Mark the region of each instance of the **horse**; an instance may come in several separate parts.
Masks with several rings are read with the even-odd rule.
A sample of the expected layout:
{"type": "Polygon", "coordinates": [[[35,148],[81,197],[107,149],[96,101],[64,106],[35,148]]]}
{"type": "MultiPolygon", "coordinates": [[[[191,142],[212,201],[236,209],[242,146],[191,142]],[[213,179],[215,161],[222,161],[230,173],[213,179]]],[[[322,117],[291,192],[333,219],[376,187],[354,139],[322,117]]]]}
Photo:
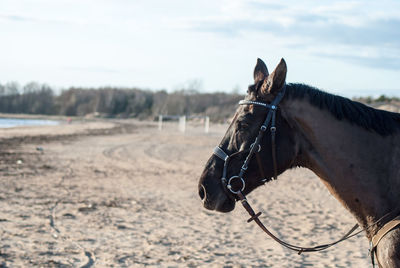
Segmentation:
{"type": "Polygon", "coordinates": [[[376,109],[341,96],[331,94],[310,86],[298,83],[286,83],[287,65],[283,58],[270,75],[266,63],[258,59],[253,74],[255,84],[249,85],[245,99],[240,104],[222,140],[206,164],[198,184],[199,194],[205,208],[222,212],[231,212],[238,200],[246,201],[245,196],[256,188],[272,180],[288,169],[299,167],[308,168],[320,178],[329,191],[353,216],[367,237],[373,244],[373,251],[379,267],[400,267],[400,114],[376,109]]]}

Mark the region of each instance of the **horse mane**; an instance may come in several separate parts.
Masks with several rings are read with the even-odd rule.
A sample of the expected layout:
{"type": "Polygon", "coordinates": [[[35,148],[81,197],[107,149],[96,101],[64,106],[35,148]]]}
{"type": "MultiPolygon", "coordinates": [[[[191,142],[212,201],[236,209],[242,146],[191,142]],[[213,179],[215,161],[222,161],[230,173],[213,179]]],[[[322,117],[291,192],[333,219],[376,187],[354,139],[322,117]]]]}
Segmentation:
{"type": "Polygon", "coordinates": [[[290,98],[297,99],[303,99],[307,96],[309,103],[321,109],[327,110],[333,114],[338,120],[347,120],[352,123],[362,127],[367,130],[371,130],[383,136],[390,135],[400,128],[400,114],[376,109],[355,101],[353,101],[347,98],[325,92],[305,84],[291,83],[287,85],[286,95],[290,98]]]}

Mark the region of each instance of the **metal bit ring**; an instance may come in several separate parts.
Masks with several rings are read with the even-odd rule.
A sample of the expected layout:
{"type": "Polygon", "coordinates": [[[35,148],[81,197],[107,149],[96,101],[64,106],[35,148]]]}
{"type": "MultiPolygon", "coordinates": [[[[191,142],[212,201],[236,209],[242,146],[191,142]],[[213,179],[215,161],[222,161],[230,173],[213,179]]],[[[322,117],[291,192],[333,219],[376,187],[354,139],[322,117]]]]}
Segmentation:
{"type": "Polygon", "coordinates": [[[227,190],[228,188],[230,192],[231,191],[234,194],[238,194],[238,193],[243,191],[245,188],[245,183],[244,179],[238,176],[232,176],[229,180],[227,186],[227,190]],[[242,184],[242,188],[240,190],[236,191],[234,191],[231,184],[232,180],[234,180],[235,179],[240,179],[240,180],[242,184]]]}

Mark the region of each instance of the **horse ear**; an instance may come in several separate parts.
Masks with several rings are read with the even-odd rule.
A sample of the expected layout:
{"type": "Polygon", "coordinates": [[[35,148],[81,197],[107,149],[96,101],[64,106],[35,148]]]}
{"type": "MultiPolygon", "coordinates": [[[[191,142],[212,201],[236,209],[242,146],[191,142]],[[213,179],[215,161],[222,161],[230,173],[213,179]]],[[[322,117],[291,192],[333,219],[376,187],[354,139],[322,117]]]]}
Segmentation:
{"type": "Polygon", "coordinates": [[[269,75],[268,70],[266,65],[262,60],[258,58],[257,61],[257,63],[255,67],[253,75],[254,77],[254,84],[256,84],[261,81],[265,79],[269,75]]]}
{"type": "Polygon", "coordinates": [[[266,95],[271,94],[275,95],[276,94],[282,89],[285,83],[287,71],[287,66],[285,60],[284,61],[283,57],[275,69],[264,81],[260,91],[262,95],[266,95]]]}

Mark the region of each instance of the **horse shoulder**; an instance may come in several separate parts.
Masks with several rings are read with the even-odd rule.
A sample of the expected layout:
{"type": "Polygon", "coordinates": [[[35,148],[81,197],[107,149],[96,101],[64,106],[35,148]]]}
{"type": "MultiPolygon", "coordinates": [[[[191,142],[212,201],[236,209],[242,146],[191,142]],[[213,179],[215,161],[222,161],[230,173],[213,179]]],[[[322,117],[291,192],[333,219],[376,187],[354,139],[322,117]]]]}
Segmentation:
{"type": "Polygon", "coordinates": [[[385,268],[391,268],[400,267],[400,226],[398,226],[392,230],[383,237],[379,243],[377,247],[376,253],[377,257],[377,261],[380,267],[385,268]]]}

